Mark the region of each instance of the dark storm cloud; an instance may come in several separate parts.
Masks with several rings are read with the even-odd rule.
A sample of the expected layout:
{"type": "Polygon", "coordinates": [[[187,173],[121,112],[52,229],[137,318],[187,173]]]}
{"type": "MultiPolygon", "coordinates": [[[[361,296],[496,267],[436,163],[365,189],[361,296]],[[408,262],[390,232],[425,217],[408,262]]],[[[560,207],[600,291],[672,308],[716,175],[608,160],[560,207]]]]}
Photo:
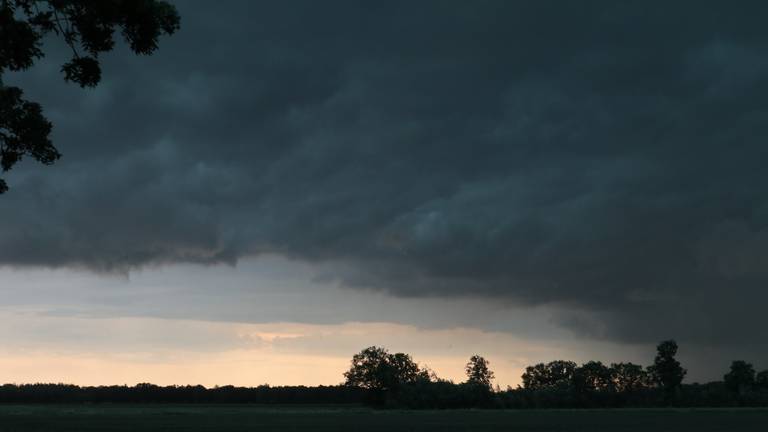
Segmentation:
{"type": "Polygon", "coordinates": [[[235,262],[242,256],[272,252],[304,260],[342,262],[353,271],[330,275],[353,287],[374,287],[405,296],[480,296],[519,302],[564,304],[588,314],[562,318],[564,324],[603,337],[645,341],[675,335],[699,341],[755,338],[749,331],[733,337],[733,328],[755,328],[768,280],[768,172],[765,167],[768,132],[768,36],[765,4],[609,2],[530,2],[340,3],[324,2],[226,3],[226,7],[181,1],[182,32],[164,41],[158,54],[144,59],[116,53],[106,59],[104,84],[90,92],[67,86],[57,78],[54,58],[28,73],[6,79],[21,82],[31,97],[41,100],[56,126],[55,139],[65,158],[51,169],[27,165],[8,176],[13,190],[1,198],[0,262],[11,265],[70,266],[115,271],[173,262],[235,262]]]}

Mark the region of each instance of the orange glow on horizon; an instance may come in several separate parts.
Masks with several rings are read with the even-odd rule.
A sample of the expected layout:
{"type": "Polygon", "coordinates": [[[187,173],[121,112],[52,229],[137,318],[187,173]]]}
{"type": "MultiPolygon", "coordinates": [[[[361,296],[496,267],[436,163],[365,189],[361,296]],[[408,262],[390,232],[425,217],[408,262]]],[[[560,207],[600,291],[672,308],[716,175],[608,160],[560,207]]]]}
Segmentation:
{"type": "Polygon", "coordinates": [[[536,352],[532,345],[505,334],[460,328],[447,330],[421,329],[413,326],[389,323],[349,323],[330,325],[290,323],[252,324],[143,318],[96,318],[41,316],[16,314],[12,317],[0,313],[0,320],[12,319],[20,327],[28,320],[38,327],[66,329],[78,339],[58,338],[47,343],[9,340],[0,350],[0,383],[27,383],[44,382],[86,385],[133,385],[142,381],[162,385],[203,385],[207,387],[227,385],[250,386],[263,385],[332,385],[341,383],[353,354],[370,345],[385,346],[391,351],[410,353],[418,363],[429,367],[441,377],[459,382],[464,379],[464,365],[471,354],[480,353],[490,358],[499,386],[516,385],[528,358],[512,356],[511,352],[536,352]]]}

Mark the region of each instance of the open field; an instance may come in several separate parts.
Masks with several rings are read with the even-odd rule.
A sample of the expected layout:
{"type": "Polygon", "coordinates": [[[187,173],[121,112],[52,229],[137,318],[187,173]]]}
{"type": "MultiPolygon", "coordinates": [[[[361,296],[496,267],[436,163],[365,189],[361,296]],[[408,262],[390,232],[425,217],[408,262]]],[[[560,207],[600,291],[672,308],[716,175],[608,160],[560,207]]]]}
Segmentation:
{"type": "Polygon", "coordinates": [[[768,422],[768,409],[732,409],[608,410],[473,410],[427,411],[373,410],[362,408],[311,407],[303,408],[236,405],[0,405],[0,431],[272,431],[441,431],[534,431],[538,432],[603,431],[697,431],[764,431],[768,422]]]}

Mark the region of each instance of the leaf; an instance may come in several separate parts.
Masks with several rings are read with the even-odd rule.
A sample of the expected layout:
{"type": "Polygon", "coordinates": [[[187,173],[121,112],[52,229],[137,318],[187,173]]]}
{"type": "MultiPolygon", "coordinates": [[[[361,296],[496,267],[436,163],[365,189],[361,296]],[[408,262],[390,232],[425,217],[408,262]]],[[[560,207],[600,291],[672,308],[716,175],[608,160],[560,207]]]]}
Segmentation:
{"type": "Polygon", "coordinates": [[[65,80],[78,83],[82,87],[94,87],[100,82],[101,76],[101,69],[97,60],[92,57],[86,56],[84,57],[77,57],[66,63],[62,67],[62,71],[65,75],[65,80]]]}

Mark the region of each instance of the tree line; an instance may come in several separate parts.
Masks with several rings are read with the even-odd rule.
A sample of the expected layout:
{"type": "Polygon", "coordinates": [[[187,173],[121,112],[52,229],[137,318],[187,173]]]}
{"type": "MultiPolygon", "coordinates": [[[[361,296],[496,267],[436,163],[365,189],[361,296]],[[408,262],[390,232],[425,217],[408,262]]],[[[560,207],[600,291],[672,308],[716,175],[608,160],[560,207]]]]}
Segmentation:
{"type": "Polygon", "coordinates": [[[377,405],[419,408],[449,408],[472,407],[501,408],[580,408],[687,406],[768,406],[768,369],[757,373],[752,365],[742,360],[734,361],[722,381],[699,384],[682,384],[687,372],[676,358],[678,346],[674,340],[659,343],[653,364],[647,367],[628,362],[605,364],[599,361],[589,361],[579,366],[573,361],[559,360],[528,366],[521,377],[522,384],[515,388],[499,389],[492,386],[493,374],[488,361],[479,355],[472,356],[465,367],[467,381],[457,383],[440,378],[427,368],[421,368],[405,353],[390,354],[383,348],[369,347],[354,356],[349,370],[345,373],[346,385],[366,390],[366,402],[377,405]]]}
{"type": "Polygon", "coordinates": [[[768,406],[768,370],[756,371],[753,365],[743,360],[734,361],[722,380],[703,384],[682,384],[687,372],[676,358],[678,347],[674,340],[660,342],[652,365],[647,367],[627,362],[606,365],[596,360],[579,365],[571,361],[559,360],[527,366],[521,378],[521,385],[503,390],[493,386],[494,374],[488,361],[480,355],[472,355],[465,366],[466,380],[458,383],[438,377],[434,371],[415,362],[409,354],[392,352],[380,347],[368,347],[352,357],[349,369],[344,374],[345,383],[333,386],[268,386],[248,387],[160,386],[144,383],[133,386],[79,386],[63,384],[8,384],[0,386],[0,403],[247,403],[270,404],[365,404],[381,407],[427,408],[588,408],[676,406],[695,407],[768,406]]]}
{"type": "Polygon", "coordinates": [[[141,383],[134,386],[117,385],[111,386],[79,386],[68,384],[10,384],[0,385],[0,403],[185,403],[242,403],[265,404],[360,404],[364,399],[364,390],[342,385],[330,386],[274,386],[264,385],[253,387],[224,386],[209,388],[199,385],[175,386],[160,386],[148,383],[141,383]]]}

